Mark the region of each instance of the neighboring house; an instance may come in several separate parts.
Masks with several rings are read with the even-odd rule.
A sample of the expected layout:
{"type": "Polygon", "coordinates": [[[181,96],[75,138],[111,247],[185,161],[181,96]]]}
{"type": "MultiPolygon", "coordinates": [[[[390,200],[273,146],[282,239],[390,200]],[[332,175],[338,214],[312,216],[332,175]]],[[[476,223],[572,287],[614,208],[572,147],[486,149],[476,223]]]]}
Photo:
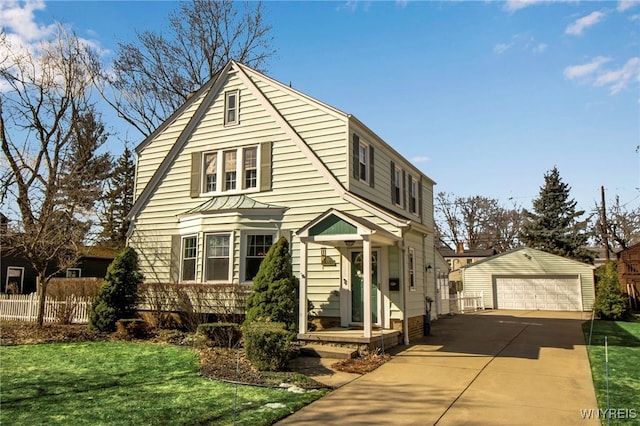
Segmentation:
{"type": "MultiPolygon", "coordinates": [[[[37,274],[29,262],[24,258],[10,254],[7,250],[3,249],[0,261],[0,293],[12,292],[10,293],[28,294],[36,291],[36,280],[37,274]]],[[[72,267],[55,275],[55,277],[78,278],[86,278],[91,277],[104,278],[108,267],[115,257],[116,253],[112,250],[103,248],[93,247],[85,247],[78,263],[72,267]]]]}
{"type": "Polygon", "coordinates": [[[464,243],[458,243],[455,251],[447,247],[438,249],[439,252],[449,265],[449,282],[454,293],[463,290],[463,283],[461,269],[463,267],[487,258],[497,254],[496,249],[479,249],[465,250],[463,244],[464,243]]]}
{"type": "Polygon", "coordinates": [[[281,236],[290,241],[294,272],[300,281],[300,334],[307,332],[307,299],[313,303],[316,324],[319,328],[362,326],[365,339],[372,336],[373,327],[402,331],[405,343],[422,335],[426,309],[426,297],[435,298],[435,268],[427,268],[434,260],[433,181],[352,115],[347,114],[295,90],[241,64],[231,61],[142,143],[137,148],[136,200],[129,217],[132,222],[128,244],[138,251],[143,274],[147,283],[251,284],[266,251],[281,236]]]}
{"type": "Polygon", "coordinates": [[[465,291],[483,292],[485,308],[568,311],[591,311],[595,299],[594,266],[531,248],[520,248],[499,254],[462,268],[465,291]]]}
{"type": "Polygon", "coordinates": [[[636,309],[640,307],[640,242],[626,249],[621,251],[616,254],[619,281],[623,292],[628,294],[632,299],[636,309]]]}

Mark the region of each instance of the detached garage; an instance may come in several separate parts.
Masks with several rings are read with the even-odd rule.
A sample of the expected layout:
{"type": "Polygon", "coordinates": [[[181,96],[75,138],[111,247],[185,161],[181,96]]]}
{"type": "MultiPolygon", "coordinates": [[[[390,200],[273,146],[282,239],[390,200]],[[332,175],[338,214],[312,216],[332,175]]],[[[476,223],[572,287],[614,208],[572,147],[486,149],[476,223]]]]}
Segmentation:
{"type": "Polygon", "coordinates": [[[485,307],[497,309],[570,311],[591,311],[595,296],[594,266],[531,248],[522,248],[499,254],[462,268],[464,291],[483,292],[485,307]]]}

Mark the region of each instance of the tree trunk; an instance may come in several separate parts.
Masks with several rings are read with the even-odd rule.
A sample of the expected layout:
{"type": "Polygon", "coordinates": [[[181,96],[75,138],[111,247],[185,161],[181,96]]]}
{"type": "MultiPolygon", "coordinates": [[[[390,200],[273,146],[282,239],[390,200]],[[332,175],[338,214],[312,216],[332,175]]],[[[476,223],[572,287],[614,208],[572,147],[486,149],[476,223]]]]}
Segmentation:
{"type": "Polygon", "coordinates": [[[45,306],[46,298],[46,292],[48,281],[44,276],[44,274],[39,274],[37,277],[37,289],[38,305],[36,321],[38,327],[42,327],[44,323],[45,306]]]}

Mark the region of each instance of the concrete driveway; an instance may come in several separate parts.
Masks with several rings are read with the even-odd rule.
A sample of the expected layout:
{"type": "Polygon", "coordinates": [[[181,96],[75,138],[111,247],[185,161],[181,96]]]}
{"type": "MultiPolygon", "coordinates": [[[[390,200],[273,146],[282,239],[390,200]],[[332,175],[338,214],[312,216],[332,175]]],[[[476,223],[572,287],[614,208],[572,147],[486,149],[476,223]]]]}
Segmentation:
{"type": "Polygon", "coordinates": [[[278,423],[282,425],[312,424],[323,425],[599,425],[599,419],[584,419],[581,410],[598,410],[581,324],[591,318],[589,313],[496,310],[442,318],[432,323],[432,335],[396,353],[391,361],[372,372],[350,382],[278,423]]]}

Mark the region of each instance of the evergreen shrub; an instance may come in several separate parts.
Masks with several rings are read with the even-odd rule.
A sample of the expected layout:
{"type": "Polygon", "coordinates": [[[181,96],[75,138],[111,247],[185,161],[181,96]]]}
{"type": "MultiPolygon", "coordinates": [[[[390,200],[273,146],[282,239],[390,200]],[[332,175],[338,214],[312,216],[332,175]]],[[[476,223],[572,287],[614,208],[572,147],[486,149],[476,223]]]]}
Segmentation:
{"type": "Polygon", "coordinates": [[[120,319],[135,317],[138,298],[138,287],[144,278],[138,269],[138,256],[134,249],[127,247],[119,254],[109,266],[103,283],[92,306],[89,321],[89,327],[95,330],[107,332],[116,331],[116,322],[120,319]]]}
{"type": "Polygon", "coordinates": [[[613,262],[608,262],[598,271],[597,278],[598,276],[596,299],[594,307],[596,315],[601,319],[612,320],[623,320],[628,316],[629,312],[628,301],[621,289],[618,278],[616,264],[613,262]]]}
{"type": "Polygon", "coordinates": [[[290,346],[295,334],[287,330],[284,324],[265,321],[256,321],[243,326],[243,331],[245,352],[247,357],[253,366],[262,371],[280,371],[285,368],[291,353],[290,346]]]}

